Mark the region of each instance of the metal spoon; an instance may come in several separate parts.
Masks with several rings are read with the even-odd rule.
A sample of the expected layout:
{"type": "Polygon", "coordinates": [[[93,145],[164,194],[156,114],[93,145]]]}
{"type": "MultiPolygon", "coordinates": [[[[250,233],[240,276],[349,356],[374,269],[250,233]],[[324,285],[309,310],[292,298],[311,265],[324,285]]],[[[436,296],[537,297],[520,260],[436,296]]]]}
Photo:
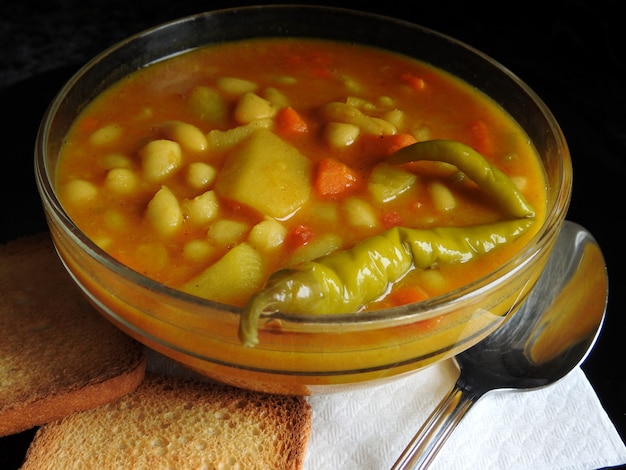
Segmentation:
{"type": "Polygon", "coordinates": [[[430,465],[447,439],[472,406],[487,392],[498,389],[533,389],[553,384],[583,362],[596,340],[604,318],[608,296],[608,278],[603,256],[593,236],[585,228],[566,220],[545,268],[532,292],[519,310],[497,331],[476,345],[455,357],[461,372],[457,382],[432,413],[393,466],[391,470],[424,469],[430,465]]]}

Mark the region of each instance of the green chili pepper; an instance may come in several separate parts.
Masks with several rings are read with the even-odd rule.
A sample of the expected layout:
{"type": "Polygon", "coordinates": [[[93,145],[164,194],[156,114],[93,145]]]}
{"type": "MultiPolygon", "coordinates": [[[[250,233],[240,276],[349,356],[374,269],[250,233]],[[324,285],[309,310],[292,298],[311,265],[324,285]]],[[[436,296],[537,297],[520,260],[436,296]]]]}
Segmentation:
{"type": "Polygon", "coordinates": [[[534,217],[534,210],[508,176],[503,173],[497,168],[490,165],[482,155],[463,143],[449,140],[431,140],[416,143],[400,149],[390,156],[386,161],[392,164],[401,164],[425,160],[446,162],[455,166],[464,173],[489,195],[496,199],[502,209],[514,217],[534,217]]]}
{"type": "Polygon", "coordinates": [[[490,224],[466,227],[440,227],[428,230],[396,227],[363,241],[350,249],[336,252],[290,269],[280,270],[272,275],[263,289],[253,296],[245,307],[240,323],[239,338],[246,347],[258,344],[258,322],[262,314],[270,314],[278,311],[307,314],[337,314],[355,312],[384,294],[390,286],[415,267],[425,269],[441,264],[463,263],[517,238],[533,224],[534,210],[507,176],[489,164],[479,153],[460,143],[446,140],[436,140],[414,144],[397,152],[388,159],[389,163],[400,164],[421,160],[443,161],[455,165],[493,198],[508,213],[517,219],[490,224]]]}
{"type": "Polygon", "coordinates": [[[440,227],[430,230],[413,229],[405,227],[394,227],[377,236],[369,238],[349,249],[336,252],[302,264],[295,268],[281,270],[272,274],[263,290],[254,295],[246,306],[241,321],[239,335],[244,345],[253,346],[258,343],[257,324],[261,314],[279,311],[299,314],[338,314],[356,312],[385,293],[391,284],[400,279],[414,267],[426,269],[440,264],[462,263],[487,252],[518,237],[533,223],[533,219],[517,219],[486,225],[463,227],[440,227]]]}

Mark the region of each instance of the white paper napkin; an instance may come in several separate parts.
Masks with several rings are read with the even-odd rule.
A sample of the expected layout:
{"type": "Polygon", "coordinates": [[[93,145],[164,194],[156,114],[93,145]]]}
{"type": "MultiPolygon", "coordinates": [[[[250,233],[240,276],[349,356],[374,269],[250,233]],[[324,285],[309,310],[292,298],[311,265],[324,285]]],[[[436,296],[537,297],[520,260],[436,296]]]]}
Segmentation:
{"type": "MultiPolygon", "coordinates": [[[[587,470],[626,464],[626,448],[581,369],[577,368],[553,386],[529,392],[490,392],[476,403],[443,447],[432,466],[432,470],[503,469],[587,470]]],[[[455,382],[459,372],[452,361],[446,361],[390,383],[365,389],[307,398],[312,408],[312,433],[305,461],[305,470],[388,470],[434,408],[455,382]]],[[[196,376],[153,351],[149,351],[148,369],[177,375],[196,376]]]]}
{"type": "MultiPolygon", "coordinates": [[[[577,368],[553,386],[526,392],[495,391],[487,394],[474,405],[448,440],[431,466],[432,470],[499,469],[574,469],[587,470],[626,463],[626,448],[581,369],[577,368]]],[[[451,360],[433,366],[397,381],[370,389],[310,398],[313,415],[313,431],[306,459],[305,470],[388,470],[434,408],[453,385],[459,373],[451,360]]]]}

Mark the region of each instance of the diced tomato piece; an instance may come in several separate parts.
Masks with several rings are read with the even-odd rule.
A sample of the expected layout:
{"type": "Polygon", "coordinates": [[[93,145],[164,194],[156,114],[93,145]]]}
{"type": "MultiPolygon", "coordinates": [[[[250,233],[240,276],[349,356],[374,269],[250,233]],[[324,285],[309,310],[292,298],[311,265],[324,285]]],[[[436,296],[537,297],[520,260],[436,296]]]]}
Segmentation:
{"type": "Polygon", "coordinates": [[[391,228],[402,225],[402,219],[397,212],[387,212],[382,215],[381,220],[382,223],[385,228],[391,228]]]}
{"type": "Polygon", "coordinates": [[[312,228],[305,225],[299,224],[292,229],[289,233],[285,241],[288,250],[292,251],[298,248],[307,244],[314,238],[315,234],[312,228]]]}

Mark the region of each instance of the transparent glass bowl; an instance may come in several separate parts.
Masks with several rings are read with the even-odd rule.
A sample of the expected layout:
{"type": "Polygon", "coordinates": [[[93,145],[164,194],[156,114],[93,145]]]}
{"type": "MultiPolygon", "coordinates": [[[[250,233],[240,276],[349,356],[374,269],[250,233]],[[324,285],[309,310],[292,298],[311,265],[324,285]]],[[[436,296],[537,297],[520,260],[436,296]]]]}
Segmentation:
{"type": "Polygon", "coordinates": [[[454,39],[414,24],[381,16],[342,9],[307,6],[259,6],[208,12],[167,23],[126,39],[98,55],[75,74],[56,96],[44,117],[37,137],[35,162],[37,183],[54,242],[65,266],[83,292],[106,317],[137,340],[205,376],[240,387],[269,392],[306,395],[332,392],[389,380],[459,354],[499,327],[525,301],[544,265],[569,207],[573,172],[567,145],[557,122],[542,100],[512,73],[486,55],[454,39]],[[357,315],[310,316],[282,314],[260,323],[261,341],[254,349],[241,346],[237,333],[241,309],[194,297],[148,279],[111,258],[86,237],[67,215],[55,193],[54,184],[57,159],[66,133],[81,110],[102,90],[134,70],[174,54],[212,43],[264,36],[302,36],[334,39],[373,45],[412,56],[454,74],[490,96],[515,118],[528,134],[542,157],[549,187],[547,219],[534,238],[518,255],[489,275],[451,293],[416,304],[357,315]],[[437,326],[426,331],[418,323],[436,316],[444,316],[437,326]]]}

